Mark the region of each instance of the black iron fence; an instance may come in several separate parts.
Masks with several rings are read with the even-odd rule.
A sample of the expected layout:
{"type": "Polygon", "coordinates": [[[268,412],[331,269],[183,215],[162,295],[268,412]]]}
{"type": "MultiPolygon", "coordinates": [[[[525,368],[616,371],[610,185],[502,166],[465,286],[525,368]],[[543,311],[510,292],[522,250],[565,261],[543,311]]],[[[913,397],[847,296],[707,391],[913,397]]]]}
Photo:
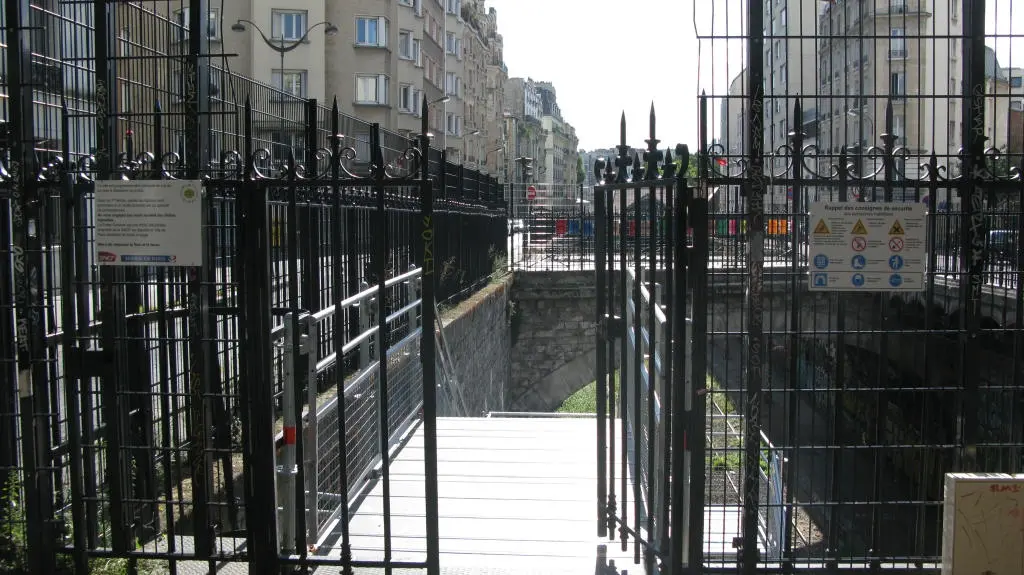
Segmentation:
{"type": "MultiPolygon", "coordinates": [[[[655,134],[640,176],[630,176],[628,146],[603,172],[598,238],[599,357],[600,523],[604,532],[636,550],[636,563],[671,573],[939,572],[943,562],[944,480],[949,472],[1020,473],[1024,470],[1024,374],[1019,359],[1024,348],[1024,252],[1018,240],[1024,233],[1024,156],[1020,147],[1016,95],[1005,89],[1017,72],[1000,66],[985,16],[1006,15],[1009,2],[927,2],[934,17],[894,49],[889,27],[905,25],[925,3],[837,2],[804,5],[750,0],[743,18],[697,26],[703,39],[724,47],[737,38],[746,41],[744,64],[713,49],[714,94],[700,97],[700,138],[695,187],[646,167],[662,161],[655,134]],[[607,250],[619,222],[610,217],[608,194],[660,188],[676,203],[668,234],[669,260],[650,248],[614,258],[607,250]],[[924,59],[904,57],[926,49],[955,61],[953,85],[918,80],[914,93],[902,89],[924,59]],[[913,215],[913,233],[895,215],[836,226],[829,212],[913,215]],[[861,69],[894,74],[889,90],[858,83],[861,69]],[[629,372],[619,381],[626,398],[611,403],[615,353],[629,372]],[[872,146],[850,146],[849,117],[870,142],[872,146]],[[781,69],[804,59],[811,61],[790,84],[781,69]],[[860,26],[883,20],[881,41],[860,26]],[[829,236],[842,235],[838,252],[827,247],[829,236]],[[658,468],[671,470],[661,492],[658,468]],[[657,344],[667,336],[676,342],[667,350],[657,344]],[[939,115],[953,122],[951,128],[931,120],[939,115]],[[671,377],[674,385],[656,386],[660,377],[671,377]],[[721,127],[711,125],[719,103],[721,127]]],[[[697,6],[727,19],[726,1],[697,6]]],[[[1012,29],[1000,36],[1020,41],[1012,29]]]]}
{"type": "MultiPolygon", "coordinates": [[[[259,563],[312,562],[302,528],[288,546],[279,546],[274,483],[276,450],[290,443],[284,416],[309,402],[291,402],[283,383],[301,366],[301,336],[283,346],[286,331],[306,335],[304,317],[335,305],[341,311],[319,326],[319,358],[333,357],[296,392],[335,399],[335,410],[351,400],[349,417],[324,418],[325,464],[351,480],[347,492],[355,491],[366,467],[385,463],[394,434],[423,408],[428,440],[435,408],[433,368],[420,369],[418,356],[433,358],[433,338],[410,341],[417,325],[433,325],[434,307],[409,304],[467,296],[507,262],[506,203],[496,180],[451,164],[422,137],[402,137],[230,72],[225,57],[214,67],[200,2],[41,2],[22,0],[3,4],[3,116],[0,173],[0,266],[0,570],[32,573],[85,572],[99,559],[138,564],[157,559],[172,572],[194,560],[211,569],[209,559],[259,563]],[[96,249],[97,237],[121,225],[99,203],[112,180],[145,190],[158,183],[173,183],[199,203],[200,224],[180,239],[201,244],[200,266],[114,265],[119,255],[96,249]],[[423,276],[422,293],[411,300],[399,278],[414,269],[423,276]],[[381,361],[369,380],[358,358],[363,340],[381,361]],[[356,294],[373,303],[376,326],[360,326],[356,294]]],[[[323,491],[337,498],[320,512],[329,516],[347,507],[346,489],[325,483],[323,491]]],[[[297,434],[297,462],[318,445],[297,434]]]]}

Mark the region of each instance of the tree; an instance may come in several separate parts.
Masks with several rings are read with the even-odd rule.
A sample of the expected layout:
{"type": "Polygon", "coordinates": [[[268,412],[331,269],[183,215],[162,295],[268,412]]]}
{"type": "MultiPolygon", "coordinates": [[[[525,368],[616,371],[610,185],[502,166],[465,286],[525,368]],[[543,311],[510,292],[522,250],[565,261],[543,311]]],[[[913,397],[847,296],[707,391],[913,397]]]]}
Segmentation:
{"type": "Polygon", "coordinates": [[[577,156],[577,183],[582,183],[586,181],[586,172],[585,170],[582,156],[577,156]]]}

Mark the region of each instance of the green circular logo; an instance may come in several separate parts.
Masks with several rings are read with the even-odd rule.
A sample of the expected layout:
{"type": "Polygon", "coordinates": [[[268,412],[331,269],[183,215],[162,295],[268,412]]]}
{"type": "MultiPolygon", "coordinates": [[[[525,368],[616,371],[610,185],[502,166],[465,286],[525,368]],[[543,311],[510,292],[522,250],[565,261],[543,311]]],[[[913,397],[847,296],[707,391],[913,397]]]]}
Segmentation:
{"type": "Polygon", "coordinates": [[[198,193],[196,189],[192,187],[185,187],[182,192],[182,196],[185,201],[191,202],[195,201],[198,197],[198,193]]]}

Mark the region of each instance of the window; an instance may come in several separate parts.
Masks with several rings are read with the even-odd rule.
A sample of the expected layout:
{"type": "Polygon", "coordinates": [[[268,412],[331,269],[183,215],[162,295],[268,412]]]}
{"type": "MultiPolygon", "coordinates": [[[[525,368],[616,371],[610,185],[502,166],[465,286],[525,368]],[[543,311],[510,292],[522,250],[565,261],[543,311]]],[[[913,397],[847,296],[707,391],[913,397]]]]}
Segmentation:
{"type": "Polygon", "coordinates": [[[1012,76],[1010,82],[1011,88],[1020,88],[1024,87],[1024,77],[1018,76],[1012,76]]]}
{"type": "Polygon", "coordinates": [[[445,45],[446,53],[448,54],[457,56],[461,61],[462,57],[462,46],[461,39],[457,37],[454,33],[448,32],[446,35],[446,41],[445,45]]]}
{"type": "MultiPolygon", "coordinates": [[[[179,69],[174,76],[173,98],[177,102],[186,102],[188,97],[187,88],[191,84],[197,90],[199,89],[195,82],[185,82],[185,72],[179,69]]],[[[211,69],[210,70],[209,97],[214,98],[220,95],[220,74],[217,70],[211,69]]]]}
{"type": "Polygon", "coordinates": [[[455,73],[447,72],[445,80],[445,90],[447,95],[456,96],[461,96],[461,80],[455,73]]]}
{"type": "Polygon", "coordinates": [[[787,25],[787,10],[784,6],[780,13],[780,17],[781,25],[784,30],[787,25]]]}
{"type": "Polygon", "coordinates": [[[418,89],[413,84],[401,84],[399,94],[399,109],[401,112],[413,114],[417,116],[421,115],[423,91],[418,89]]]}
{"type": "Polygon", "coordinates": [[[419,67],[423,67],[422,55],[421,48],[421,40],[417,39],[413,39],[412,43],[413,45],[413,53],[416,65],[419,67]]]}
{"type": "Polygon", "coordinates": [[[901,59],[907,57],[907,53],[905,31],[903,28],[891,28],[889,58],[892,59],[901,59]]]}
{"type": "Polygon", "coordinates": [[[307,13],[303,11],[272,10],[272,36],[276,39],[282,39],[293,41],[298,40],[306,34],[307,30],[307,13]]]}
{"type": "Polygon", "coordinates": [[[388,92],[389,78],[384,75],[361,75],[356,77],[356,103],[361,104],[365,104],[388,105],[388,92]]]}
{"type": "MultiPolygon", "coordinates": [[[[184,8],[175,12],[176,21],[178,25],[178,41],[187,41],[189,38],[188,32],[189,28],[189,8],[184,8]]],[[[219,10],[214,9],[209,9],[209,18],[207,28],[207,36],[209,40],[220,40],[219,10]]]]}
{"type": "Polygon", "coordinates": [[[300,98],[306,98],[306,84],[307,70],[283,70],[278,69],[272,71],[272,85],[286,94],[300,98]]]}
{"type": "Polygon", "coordinates": [[[1024,100],[1017,99],[1010,102],[1010,109],[1014,111],[1024,111],[1024,100]]]}
{"type": "Polygon", "coordinates": [[[402,30],[399,34],[399,57],[406,60],[414,60],[415,58],[412,32],[407,30],[402,30]]]}
{"type": "Polygon", "coordinates": [[[306,148],[304,135],[299,132],[286,132],[274,131],[270,133],[270,141],[274,144],[269,147],[273,150],[275,161],[282,161],[287,159],[290,151],[293,153],[298,161],[303,161],[305,156],[306,148]]]}
{"type": "Polygon", "coordinates": [[[368,46],[387,47],[387,20],[382,17],[356,17],[356,45],[368,46]]]}
{"type": "Polygon", "coordinates": [[[401,84],[399,94],[399,109],[404,112],[413,112],[414,110],[415,95],[416,91],[413,85],[409,84],[401,84]]]}
{"type": "MultiPolygon", "coordinates": [[[[907,10],[907,4],[906,0],[890,0],[890,13],[905,13],[907,10]]],[[[954,0],[954,4],[957,2],[954,0]]]]}
{"type": "Polygon", "coordinates": [[[905,142],[906,141],[905,122],[905,118],[901,115],[893,115],[893,128],[894,136],[901,139],[905,142]]]}
{"type": "Polygon", "coordinates": [[[890,74],[890,95],[895,99],[901,100],[906,94],[906,77],[904,72],[894,72],[890,74]]]}
{"type": "Polygon", "coordinates": [[[461,16],[461,0],[447,0],[447,13],[452,15],[461,16]]]}

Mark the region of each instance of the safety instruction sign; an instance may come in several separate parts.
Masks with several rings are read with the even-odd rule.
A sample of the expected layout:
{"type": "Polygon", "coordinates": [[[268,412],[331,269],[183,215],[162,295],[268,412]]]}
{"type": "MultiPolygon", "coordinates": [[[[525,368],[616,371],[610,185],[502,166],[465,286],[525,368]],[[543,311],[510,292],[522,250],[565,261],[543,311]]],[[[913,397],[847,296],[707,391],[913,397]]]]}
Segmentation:
{"type": "Polygon", "coordinates": [[[98,264],[108,266],[202,266],[202,181],[176,180],[146,181],[98,180],[95,184],[95,253],[98,264]]]}
{"type": "Polygon", "coordinates": [[[809,289],[813,291],[881,292],[886,291],[923,291],[925,286],[927,213],[925,204],[915,203],[818,202],[811,205],[808,255],[809,289]]]}

